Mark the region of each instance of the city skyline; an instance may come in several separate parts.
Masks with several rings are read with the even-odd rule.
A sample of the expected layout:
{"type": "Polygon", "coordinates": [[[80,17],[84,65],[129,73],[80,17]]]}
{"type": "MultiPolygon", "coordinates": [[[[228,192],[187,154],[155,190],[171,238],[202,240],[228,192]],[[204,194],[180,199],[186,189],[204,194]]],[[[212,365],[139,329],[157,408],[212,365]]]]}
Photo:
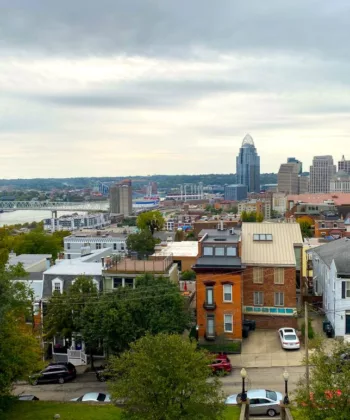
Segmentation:
{"type": "Polygon", "coordinates": [[[0,158],[1,178],[114,176],[167,174],[236,173],[235,158],[243,137],[248,132],[252,135],[261,159],[261,173],[277,173],[279,166],[289,156],[297,156],[303,163],[303,170],[308,172],[314,155],[332,155],[336,163],[347,150],[350,128],[350,99],[348,86],[350,82],[350,56],[345,41],[350,34],[347,16],[350,11],[350,3],[340,0],[334,4],[297,1],[287,6],[273,0],[269,4],[256,0],[247,4],[226,0],[217,5],[207,0],[175,3],[134,0],[128,2],[103,0],[89,2],[89,8],[81,0],[37,3],[4,0],[0,18],[0,158]]]}

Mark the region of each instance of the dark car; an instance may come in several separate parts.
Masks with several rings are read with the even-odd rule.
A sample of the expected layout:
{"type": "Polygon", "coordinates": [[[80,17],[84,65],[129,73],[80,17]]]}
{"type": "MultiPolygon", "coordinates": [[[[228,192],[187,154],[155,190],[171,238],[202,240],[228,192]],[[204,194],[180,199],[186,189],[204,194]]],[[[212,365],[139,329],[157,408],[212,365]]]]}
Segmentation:
{"type": "Polygon", "coordinates": [[[62,384],[67,381],[72,380],[76,378],[76,370],[74,364],[67,362],[69,363],[52,363],[39,373],[32,376],[31,380],[34,385],[46,383],[54,383],[58,382],[58,383],[62,384]]]}

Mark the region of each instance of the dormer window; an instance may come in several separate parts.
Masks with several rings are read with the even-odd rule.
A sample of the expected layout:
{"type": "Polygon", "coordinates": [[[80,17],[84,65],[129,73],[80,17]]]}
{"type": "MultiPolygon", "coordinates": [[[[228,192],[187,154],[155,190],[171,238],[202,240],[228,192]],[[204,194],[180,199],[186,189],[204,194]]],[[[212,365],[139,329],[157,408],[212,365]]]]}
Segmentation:
{"type": "Polygon", "coordinates": [[[52,280],[52,294],[57,293],[57,292],[61,294],[63,293],[63,280],[60,279],[60,278],[56,278],[52,280]]]}
{"type": "Polygon", "coordinates": [[[253,240],[256,241],[272,241],[273,239],[272,234],[253,234],[253,240]]]}

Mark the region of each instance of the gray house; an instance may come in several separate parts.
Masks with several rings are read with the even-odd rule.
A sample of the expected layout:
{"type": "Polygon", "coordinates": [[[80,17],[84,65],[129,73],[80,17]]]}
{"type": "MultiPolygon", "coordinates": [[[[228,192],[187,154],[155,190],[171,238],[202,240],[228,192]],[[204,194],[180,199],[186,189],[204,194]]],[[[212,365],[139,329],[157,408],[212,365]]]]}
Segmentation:
{"type": "Polygon", "coordinates": [[[342,238],[312,249],[307,253],[312,255],[314,293],[319,296],[323,296],[323,308],[328,319],[331,323],[334,329],[336,337],[344,337],[345,341],[350,341],[350,238],[342,238]]]}

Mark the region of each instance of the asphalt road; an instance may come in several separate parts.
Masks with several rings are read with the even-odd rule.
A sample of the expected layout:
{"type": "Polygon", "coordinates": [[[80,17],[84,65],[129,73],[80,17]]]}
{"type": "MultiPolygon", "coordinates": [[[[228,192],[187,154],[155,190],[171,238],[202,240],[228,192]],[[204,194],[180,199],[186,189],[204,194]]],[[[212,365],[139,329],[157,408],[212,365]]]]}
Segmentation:
{"type": "MultiPolygon", "coordinates": [[[[64,383],[66,384],[49,384],[33,386],[28,384],[15,386],[13,392],[15,395],[24,394],[34,394],[41,400],[66,401],[80,396],[88,392],[107,392],[107,385],[96,380],[95,373],[86,373],[82,375],[78,375],[75,381],[64,383]]],[[[270,368],[247,368],[246,390],[250,389],[265,388],[284,393],[284,381],[282,375],[284,369],[280,367],[274,367],[270,368]]],[[[241,391],[241,381],[240,372],[237,368],[232,374],[226,377],[222,378],[223,388],[226,395],[237,393],[241,391]]],[[[299,380],[305,374],[305,367],[302,366],[298,367],[292,367],[288,368],[289,375],[289,388],[290,392],[294,391],[299,380]]]]}

